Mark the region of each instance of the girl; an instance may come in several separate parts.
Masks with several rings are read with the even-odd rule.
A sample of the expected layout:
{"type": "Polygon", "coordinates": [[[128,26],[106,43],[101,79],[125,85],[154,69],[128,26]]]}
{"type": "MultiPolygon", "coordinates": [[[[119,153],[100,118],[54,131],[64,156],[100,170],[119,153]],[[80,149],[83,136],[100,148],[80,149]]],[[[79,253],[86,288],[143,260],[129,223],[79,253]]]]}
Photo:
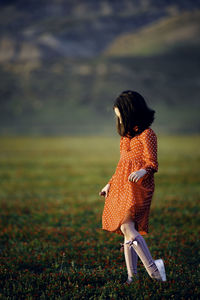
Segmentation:
{"type": "Polygon", "coordinates": [[[142,235],[148,234],[148,222],[151,202],[154,191],[154,173],[158,171],[157,152],[157,137],[154,131],[150,127],[154,120],[155,111],[148,107],[143,97],[137,92],[128,90],[121,93],[114,103],[113,108],[117,117],[117,129],[121,137],[120,142],[120,159],[114,174],[105,187],[101,190],[100,195],[105,197],[105,203],[102,218],[102,229],[122,235],[124,235],[124,241],[123,245],[128,277],[126,284],[130,284],[133,280],[133,278],[137,278],[137,261],[139,256],[146,270],[151,278],[162,281],[166,281],[166,276],[164,264],[162,259],[153,260],[146,243],[142,235]]]}

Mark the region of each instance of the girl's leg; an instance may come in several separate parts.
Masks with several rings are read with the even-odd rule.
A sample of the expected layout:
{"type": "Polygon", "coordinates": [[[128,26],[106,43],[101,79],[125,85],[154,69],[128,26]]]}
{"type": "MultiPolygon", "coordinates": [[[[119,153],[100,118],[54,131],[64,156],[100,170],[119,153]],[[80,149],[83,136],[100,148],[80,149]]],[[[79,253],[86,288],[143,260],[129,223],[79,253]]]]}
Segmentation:
{"type": "Polygon", "coordinates": [[[137,276],[137,266],[138,256],[134,249],[127,244],[125,243],[129,241],[127,239],[124,235],[124,253],[125,259],[127,270],[128,276],[127,283],[131,283],[133,279],[131,279],[135,276],[137,276]]]}
{"type": "Polygon", "coordinates": [[[135,251],[140,258],[146,269],[146,270],[151,278],[155,278],[159,280],[163,280],[158,269],[151,255],[146,243],[144,239],[135,228],[134,223],[135,222],[129,221],[127,223],[123,223],[120,228],[123,233],[125,237],[129,242],[130,246],[134,248],[135,251]]]}
{"type": "Polygon", "coordinates": [[[137,268],[138,256],[133,247],[129,247],[131,248],[131,253],[133,264],[133,272],[136,277],[137,277],[137,268]]]}

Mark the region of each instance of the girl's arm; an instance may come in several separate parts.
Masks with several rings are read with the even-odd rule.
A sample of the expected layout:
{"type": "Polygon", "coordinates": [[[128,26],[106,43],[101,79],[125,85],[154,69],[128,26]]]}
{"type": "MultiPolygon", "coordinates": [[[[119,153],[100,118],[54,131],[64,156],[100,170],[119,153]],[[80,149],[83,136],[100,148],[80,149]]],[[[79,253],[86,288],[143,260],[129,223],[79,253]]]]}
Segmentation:
{"type": "Polygon", "coordinates": [[[143,144],[144,149],[143,150],[143,158],[146,163],[144,167],[142,168],[145,169],[147,171],[147,175],[153,174],[154,173],[158,171],[157,151],[157,137],[153,130],[150,127],[150,130],[146,130],[142,136],[141,135],[141,140],[143,144]]]}
{"type": "MultiPolygon", "coordinates": [[[[121,137],[120,140],[120,154],[121,154],[123,143],[123,137],[121,137]]],[[[115,173],[114,173],[108,182],[108,184],[111,184],[115,175],[115,173]]]]}
{"type": "Polygon", "coordinates": [[[108,184],[111,184],[115,174],[115,172],[108,182],[108,184]]]}

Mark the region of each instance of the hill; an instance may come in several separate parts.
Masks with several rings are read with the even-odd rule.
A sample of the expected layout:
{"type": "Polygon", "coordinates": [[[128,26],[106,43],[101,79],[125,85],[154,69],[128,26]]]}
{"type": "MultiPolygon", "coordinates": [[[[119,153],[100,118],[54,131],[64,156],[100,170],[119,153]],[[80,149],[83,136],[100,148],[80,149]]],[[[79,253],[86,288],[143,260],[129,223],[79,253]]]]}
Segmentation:
{"type": "Polygon", "coordinates": [[[85,1],[78,0],[74,1],[68,0],[59,1],[55,0],[45,0],[39,1],[31,0],[27,1],[23,0],[8,0],[0,3],[0,61],[39,61],[59,57],[83,57],[87,58],[101,54],[110,43],[121,34],[135,32],[165,17],[200,8],[200,2],[195,0],[187,1],[175,0],[172,4],[165,0],[161,2],[152,0],[140,1],[135,0],[113,1],[106,0],[102,1],[84,0],[85,1]]]}
{"type": "Polygon", "coordinates": [[[200,10],[196,11],[190,12],[185,12],[176,16],[166,17],[161,20],[154,22],[150,26],[142,28],[135,33],[130,33],[121,35],[112,42],[105,51],[105,55],[110,56],[121,56],[140,55],[145,56],[162,54],[167,53],[176,49],[193,46],[198,47],[200,46],[200,10]]]}
{"type": "Polygon", "coordinates": [[[109,134],[114,132],[112,105],[114,98],[124,89],[134,89],[142,93],[149,103],[157,112],[154,126],[161,132],[180,133],[199,133],[200,125],[198,113],[199,109],[200,75],[198,63],[200,58],[199,42],[192,42],[192,37],[196,37],[195,32],[199,27],[196,19],[188,16],[199,14],[193,10],[199,6],[198,1],[176,1],[170,6],[168,1],[163,1],[161,6],[155,1],[100,1],[89,0],[85,1],[37,1],[11,0],[0,6],[0,23],[1,27],[0,38],[0,134],[45,134],[49,135],[60,134],[109,134]],[[137,37],[138,45],[137,54],[123,52],[119,55],[105,55],[105,49],[118,37],[126,36],[130,31],[130,41],[137,37]],[[163,51],[164,37],[168,37],[171,42],[167,52],[163,51]],[[164,31],[159,34],[159,27],[164,31]],[[177,36],[181,38],[177,44],[177,36]],[[148,49],[148,55],[144,50],[148,49]]]}

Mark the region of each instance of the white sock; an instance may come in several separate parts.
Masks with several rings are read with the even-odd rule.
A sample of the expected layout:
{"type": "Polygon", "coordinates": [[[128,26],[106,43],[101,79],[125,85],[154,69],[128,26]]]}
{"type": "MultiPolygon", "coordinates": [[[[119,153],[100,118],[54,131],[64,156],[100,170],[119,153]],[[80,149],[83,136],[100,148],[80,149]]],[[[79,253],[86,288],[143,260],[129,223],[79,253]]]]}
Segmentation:
{"type": "Polygon", "coordinates": [[[138,256],[134,249],[127,244],[125,243],[128,241],[125,237],[124,244],[124,253],[127,270],[128,276],[128,281],[132,281],[132,278],[137,275],[137,266],[138,256]]]}

